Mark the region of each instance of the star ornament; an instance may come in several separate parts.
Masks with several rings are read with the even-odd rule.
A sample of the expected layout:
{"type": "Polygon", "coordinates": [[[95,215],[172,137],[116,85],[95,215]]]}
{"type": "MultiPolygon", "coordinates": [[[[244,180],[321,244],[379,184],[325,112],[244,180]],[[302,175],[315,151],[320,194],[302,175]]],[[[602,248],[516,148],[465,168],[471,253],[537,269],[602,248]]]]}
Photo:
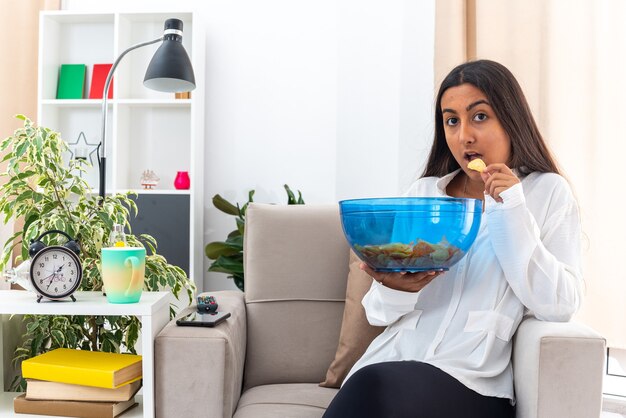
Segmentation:
{"type": "Polygon", "coordinates": [[[80,133],[76,141],[68,144],[71,159],[80,159],[87,160],[87,156],[91,164],[93,167],[93,160],[92,156],[97,150],[100,143],[92,144],[87,141],[84,132],[80,132],[80,133]]]}

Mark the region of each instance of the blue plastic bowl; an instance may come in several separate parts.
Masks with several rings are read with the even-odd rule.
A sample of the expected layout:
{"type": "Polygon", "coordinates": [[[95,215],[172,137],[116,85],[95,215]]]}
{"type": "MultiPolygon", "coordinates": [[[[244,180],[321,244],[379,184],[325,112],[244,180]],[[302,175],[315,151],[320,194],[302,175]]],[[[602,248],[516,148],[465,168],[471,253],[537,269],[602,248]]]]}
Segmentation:
{"type": "Polygon", "coordinates": [[[454,198],[411,198],[376,198],[345,200],[339,202],[343,231],[350,245],[360,259],[377,271],[411,272],[426,271],[446,271],[464,256],[476,238],[480,225],[482,210],[482,201],[476,199],[454,198]]]}

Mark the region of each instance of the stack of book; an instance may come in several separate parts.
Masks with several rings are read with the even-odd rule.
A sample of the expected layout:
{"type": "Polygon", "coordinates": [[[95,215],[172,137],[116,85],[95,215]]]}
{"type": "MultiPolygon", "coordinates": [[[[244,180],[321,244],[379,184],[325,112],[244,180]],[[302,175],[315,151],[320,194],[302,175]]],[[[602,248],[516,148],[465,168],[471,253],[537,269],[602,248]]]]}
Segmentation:
{"type": "Polygon", "coordinates": [[[27,381],[27,392],[14,399],[14,413],[93,418],[115,417],[136,405],[135,395],[141,386],[142,370],[141,356],[136,355],[98,352],[60,348],[29,359],[22,362],[22,375],[27,381]]]}

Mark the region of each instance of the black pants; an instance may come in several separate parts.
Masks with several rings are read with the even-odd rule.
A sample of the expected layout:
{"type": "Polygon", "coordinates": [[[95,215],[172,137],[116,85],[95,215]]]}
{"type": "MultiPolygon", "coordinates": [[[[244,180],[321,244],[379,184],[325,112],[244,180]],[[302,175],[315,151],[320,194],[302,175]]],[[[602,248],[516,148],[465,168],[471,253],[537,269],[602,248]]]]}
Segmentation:
{"type": "Polygon", "coordinates": [[[515,409],[507,399],[483,396],[473,391],[449,375],[437,368],[428,364],[414,361],[397,361],[380,363],[367,366],[356,372],[344,385],[330,404],[323,418],[464,418],[515,418],[515,409]]]}

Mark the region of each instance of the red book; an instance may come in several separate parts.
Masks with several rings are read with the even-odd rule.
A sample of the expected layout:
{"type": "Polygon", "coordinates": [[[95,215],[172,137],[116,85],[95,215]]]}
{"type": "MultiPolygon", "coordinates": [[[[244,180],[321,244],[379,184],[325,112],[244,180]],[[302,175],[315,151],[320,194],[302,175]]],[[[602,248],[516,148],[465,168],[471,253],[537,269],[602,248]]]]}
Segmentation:
{"type": "MultiPolygon", "coordinates": [[[[94,64],[93,69],[89,99],[102,99],[103,92],[107,76],[113,64],[94,64]]],[[[112,77],[109,87],[108,94],[108,99],[113,99],[113,87],[114,81],[112,77]]]]}

